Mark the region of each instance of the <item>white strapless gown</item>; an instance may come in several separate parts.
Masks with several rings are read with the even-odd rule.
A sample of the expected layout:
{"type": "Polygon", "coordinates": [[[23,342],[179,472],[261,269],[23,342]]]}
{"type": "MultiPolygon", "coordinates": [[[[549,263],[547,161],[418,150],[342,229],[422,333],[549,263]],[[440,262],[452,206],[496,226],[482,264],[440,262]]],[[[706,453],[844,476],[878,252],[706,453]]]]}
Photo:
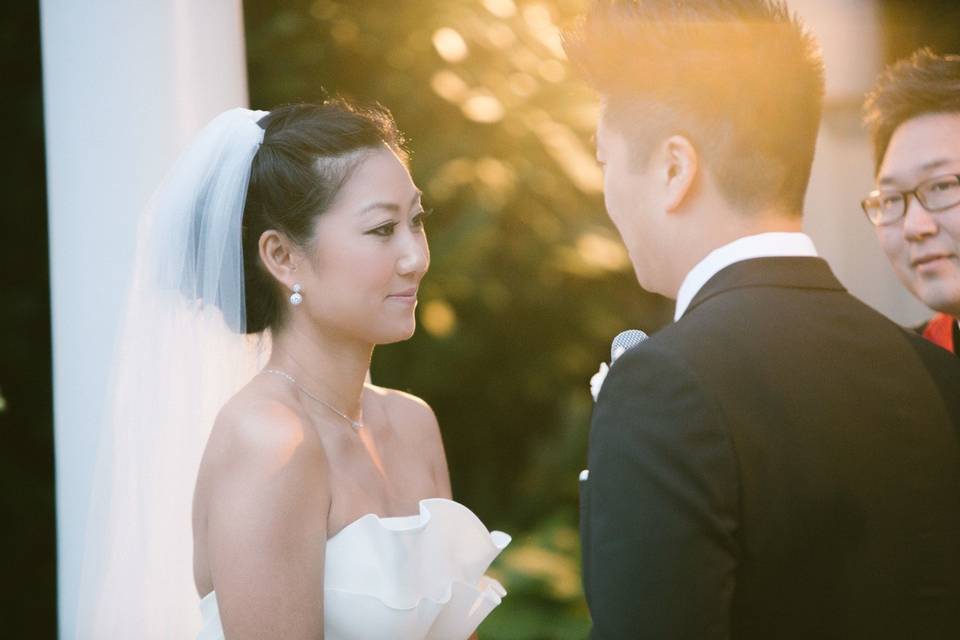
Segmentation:
{"type": "MultiPolygon", "coordinates": [[[[501,601],[506,592],[500,583],[484,574],[491,563],[510,542],[510,535],[497,531],[490,532],[468,508],[454,501],[439,498],[419,501],[419,515],[382,518],[370,513],[354,521],[327,541],[324,576],[324,640],[466,640],[484,619],[501,601]]],[[[224,640],[215,591],[199,602],[204,624],[197,640],[224,640]]]]}

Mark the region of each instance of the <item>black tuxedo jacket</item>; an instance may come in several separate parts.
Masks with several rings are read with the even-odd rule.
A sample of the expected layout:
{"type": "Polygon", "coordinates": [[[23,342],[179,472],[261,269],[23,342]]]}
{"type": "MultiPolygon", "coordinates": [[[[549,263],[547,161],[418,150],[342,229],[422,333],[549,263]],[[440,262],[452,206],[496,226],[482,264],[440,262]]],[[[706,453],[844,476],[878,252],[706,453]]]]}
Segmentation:
{"type": "Polygon", "coordinates": [[[584,582],[596,640],[653,639],[960,639],[960,363],[947,352],[902,329],[845,292],[823,260],[803,257],[754,259],[731,265],[713,277],[695,297],[684,317],[617,359],[601,389],[592,420],[589,447],[589,479],[581,485],[584,582]]]}

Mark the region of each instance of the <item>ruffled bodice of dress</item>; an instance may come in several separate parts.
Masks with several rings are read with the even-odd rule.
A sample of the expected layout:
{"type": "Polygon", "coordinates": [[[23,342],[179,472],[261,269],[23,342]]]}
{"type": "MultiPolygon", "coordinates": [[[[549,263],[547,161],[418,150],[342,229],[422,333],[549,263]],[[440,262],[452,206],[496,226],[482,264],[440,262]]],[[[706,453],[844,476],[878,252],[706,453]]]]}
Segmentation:
{"type": "MultiPolygon", "coordinates": [[[[510,542],[510,535],[497,531],[490,532],[468,508],[451,500],[438,498],[420,501],[418,515],[382,518],[370,513],[354,521],[327,541],[324,576],[324,624],[325,640],[466,640],[506,593],[500,583],[484,574],[491,563],[510,542]]],[[[215,592],[200,600],[204,626],[197,640],[223,640],[215,592]]]]}

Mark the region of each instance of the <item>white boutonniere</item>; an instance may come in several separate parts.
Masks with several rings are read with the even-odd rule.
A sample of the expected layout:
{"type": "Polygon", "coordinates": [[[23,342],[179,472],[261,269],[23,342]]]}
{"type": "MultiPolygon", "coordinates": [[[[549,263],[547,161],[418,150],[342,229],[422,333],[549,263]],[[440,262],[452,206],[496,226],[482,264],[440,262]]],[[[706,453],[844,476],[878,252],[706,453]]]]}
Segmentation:
{"type": "Polygon", "coordinates": [[[600,366],[599,370],[590,379],[590,389],[594,402],[596,402],[600,391],[607,375],[609,370],[607,363],[603,362],[600,366]]]}

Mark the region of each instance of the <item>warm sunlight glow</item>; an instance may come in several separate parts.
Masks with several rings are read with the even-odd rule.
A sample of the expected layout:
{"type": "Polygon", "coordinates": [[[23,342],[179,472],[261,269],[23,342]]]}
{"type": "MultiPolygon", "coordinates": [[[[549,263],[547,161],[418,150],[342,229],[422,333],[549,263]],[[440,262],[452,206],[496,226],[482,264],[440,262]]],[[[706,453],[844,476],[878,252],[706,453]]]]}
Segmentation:
{"type": "Polygon", "coordinates": [[[514,0],[483,0],[484,7],[492,14],[499,18],[508,18],[513,16],[517,13],[517,8],[514,0]]]}
{"type": "Polygon", "coordinates": [[[515,181],[515,173],[512,168],[497,158],[489,157],[484,157],[477,161],[475,167],[476,176],[487,186],[499,193],[509,192],[514,187],[515,181]]]}
{"type": "Polygon", "coordinates": [[[602,172],[595,159],[595,154],[584,145],[576,134],[567,126],[553,120],[546,112],[534,112],[528,120],[528,124],[542,143],[549,154],[574,184],[582,191],[589,194],[602,192],[603,182],[602,172]]]}
{"type": "Polygon", "coordinates": [[[425,304],[420,311],[420,321],[426,331],[436,338],[443,338],[449,336],[455,329],[457,320],[455,311],[449,303],[441,299],[435,299],[425,304]]]}
{"type": "Polygon", "coordinates": [[[483,34],[491,45],[496,48],[503,50],[508,48],[516,42],[517,38],[513,30],[505,24],[501,23],[495,23],[490,25],[484,30],[483,34]]]}
{"type": "Polygon", "coordinates": [[[499,99],[488,93],[478,92],[466,100],[462,105],[462,109],[465,116],[471,120],[482,123],[495,123],[501,120],[505,116],[505,111],[503,106],[499,99]]]}
{"type": "Polygon", "coordinates": [[[458,74],[450,70],[440,70],[433,74],[431,81],[431,87],[435,93],[447,101],[459,104],[464,99],[470,89],[458,74]]]}
{"type": "Polygon", "coordinates": [[[566,77],[566,68],[559,60],[546,60],[541,62],[538,68],[539,75],[544,79],[550,82],[557,83],[563,81],[566,77]]]}
{"type": "Polygon", "coordinates": [[[556,57],[560,59],[566,59],[561,40],[560,31],[551,18],[550,11],[547,6],[537,3],[526,5],[523,9],[523,18],[528,25],[533,36],[556,57]]]}
{"type": "Polygon", "coordinates": [[[577,251],[584,262],[591,266],[610,271],[621,271],[630,265],[626,250],[620,242],[596,233],[590,232],[580,236],[577,241],[577,251]]]}
{"type": "Polygon", "coordinates": [[[432,198],[441,201],[447,200],[453,196],[460,187],[472,181],[476,175],[473,161],[468,158],[460,157],[447,162],[436,171],[427,185],[432,198]]]}
{"type": "Polygon", "coordinates": [[[539,82],[532,76],[526,73],[518,72],[511,75],[508,80],[507,85],[512,92],[518,96],[526,98],[536,92],[539,87],[539,82]]]}
{"type": "Polygon", "coordinates": [[[437,52],[442,58],[448,62],[453,63],[461,62],[467,57],[469,50],[466,42],[459,32],[449,27],[443,27],[434,32],[432,39],[433,44],[437,52]]]}

